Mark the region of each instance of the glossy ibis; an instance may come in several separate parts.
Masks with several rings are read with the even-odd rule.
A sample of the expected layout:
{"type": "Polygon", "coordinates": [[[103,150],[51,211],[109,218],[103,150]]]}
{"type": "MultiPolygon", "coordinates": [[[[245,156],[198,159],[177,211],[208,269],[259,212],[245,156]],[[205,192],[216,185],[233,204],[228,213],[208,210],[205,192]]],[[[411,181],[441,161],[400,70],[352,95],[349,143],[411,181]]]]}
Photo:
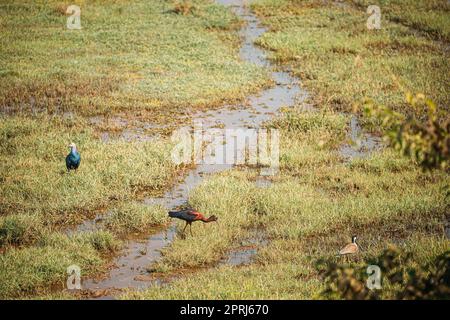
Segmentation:
{"type": "Polygon", "coordinates": [[[201,221],[205,223],[213,222],[218,220],[216,216],[214,215],[213,215],[208,218],[207,218],[202,214],[194,210],[190,209],[184,209],[186,210],[174,211],[169,211],[169,217],[173,218],[177,218],[182,220],[186,222],[186,224],[183,230],[183,234],[188,224],[190,227],[190,231],[192,237],[192,222],[199,221],[201,221]]]}

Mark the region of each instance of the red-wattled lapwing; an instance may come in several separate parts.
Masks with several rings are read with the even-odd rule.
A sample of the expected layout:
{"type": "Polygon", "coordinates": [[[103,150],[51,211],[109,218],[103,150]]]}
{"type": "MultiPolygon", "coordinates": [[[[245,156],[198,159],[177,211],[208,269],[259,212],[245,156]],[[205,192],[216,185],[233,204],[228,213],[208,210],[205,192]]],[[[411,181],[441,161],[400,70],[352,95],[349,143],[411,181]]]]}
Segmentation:
{"type": "Polygon", "coordinates": [[[352,242],[343,247],[339,252],[338,256],[344,256],[348,258],[349,255],[355,254],[359,252],[359,246],[356,241],[357,237],[356,236],[352,236],[352,242]]]}

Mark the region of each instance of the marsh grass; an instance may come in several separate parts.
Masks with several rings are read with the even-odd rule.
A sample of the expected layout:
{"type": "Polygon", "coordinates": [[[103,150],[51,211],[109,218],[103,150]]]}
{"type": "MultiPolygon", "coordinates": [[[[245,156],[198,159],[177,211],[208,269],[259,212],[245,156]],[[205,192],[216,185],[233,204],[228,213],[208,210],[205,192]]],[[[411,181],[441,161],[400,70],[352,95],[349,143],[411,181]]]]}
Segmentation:
{"type": "Polygon", "coordinates": [[[182,115],[193,108],[208,108],[219,105],[226,101],[236,101],[255,91],[267,82],[268,77],[262,69],[238,60],[235,44],[239,41],[236,31],[240,23],[237,18],[224,8],[205,0],[188,1],[195,7],[195,14],[175,14],[173,1],[137,1],[130,3],[115,1],[105,4],[101,2],[73,2],[81,7],[81,30],[67,30],[64,6],[61,1],[36,1],[31,4],[19,0],[1,4],[2,37],[0,41],[0,107],[10,109],[18,109],[31,104],[35,108],[53,112],[57,110],[70,111],[84,115],[112,114],[121,111],[136,114],[149,112],[154,123],[175,122],[180,119],[173,114],[182,115]]]}
{"type": "MultiPolygon", "coordinates": [[[[431,39],[445,39],[448,35],[446,26],[447,12],[437,12],[442,3],[436,0],[422,18],[423,6],[400,0],[385,2],[391,21],[383,21],[383,29],[378,32],[367,32],[365,11],[356,6],[338,6],[320,1],[261,0],[252,6],[271,30],[257,41],[260,45],[272,51],[271,58],[291,68],[312,91],[314,102],[324,111],[304,114],[291,110],[267,125],[281,130],[281,171],[268,189],[261,189],[254,186],[255,171],[236,169],[212,176],[192,192],[188,203],[206,215],[218,215],[218,223],[193,223],[194,236],[178,234],[171,245],[163,250],[163,259],[148,269],[166,275],[199,268],[203,271],[141,292],[127,292],[123,298],[231,299],[288,298],[320,298],[323,283],[315,264],[318,259],[332,257],[356,233],[364,250],[350,261],[351,265],[365,266],[391,242],[413,253],[412,264],[422,265],[449,248],[443,229],[447,205],[442,191],[448,180],[448,173],[424,173],[412,162],[386,149],[362,160],[344,161],[336,150],[345,142],[349,118],[331,110],[350,110],[354,101],[367,96],[404,112],[402,88],[425,92],[445,109],[448,105],[448,57],[442,43],[431,39]],[[270,242],[259,249],[253,264],[236,268],[215,265],[256,229],[263,230],[270,242]],[[410,3],[412,11],[400,12],[396,4],[410,3]]],[[[73,1],[82,7],[82,31],[65,30],[65,5],[58,1],[38,1],[31,4],[17,0],[0,6],[0,22],[2,29],[0,56],[0,105],[3,111],[31,107],[45,110],[48,114],[71,111],[85,116],[122,113],[131,117],[144,113],[155,123],[177,122],[192,109],[211,107],[240,100],[268,83],[266,71],[238,60],[237,51],[239,21],[231,12],[206,0],[189,1],[195,9],[176,14],[176,1],[137,1],[130,4],[115,1],[106,6],[99,2],[73,1]]],[[[159,207],[147,207],[134,201],[143,193],[160,194],[183,168],[175,167],[170,159],[171,144],[164,138],[147,142],[127,142],[119,140],[101,144],[86,118],[43,115],[33,118],[27,113],[2,118],[0,128],[0,298],[57,297],[48,290],[50,286],[63,287],[67,278],[66,269],[71,264],[80,265],[84,277],[102,272],[112,254],[120,248],[120,239],[130,232],[142,232],[149,226],[167,223],[165,212],[159,207]],[[96,210],[111,209],[106,225],[108,230],[67,236],[57,230],[82,221],[96,210]],[[78,172],[65,173],[64,158],[71,140],[78,145],[83,160],[78,172]]]]}
{"type": "Polygon", "coordinates": [[[12,248],[0,255],[0,297],[5,298],[19,298],[27,295],[46,294],[51,286],[65,287],[65,283],[67,279],[67,268],[71,265],[77,265],[81,268],[82,276],[98,272],[104,264],[104,256],[109,255],[118,249],[120,244],[111,233],[103,231],[92,233],[86,233],[71,237],[58,233],[51,233],[44,236],[33,246],[20,249],[12,248]]]}
{"type": "Polygon", "coordinates": [[[382,11],[382,30],[368,30],[366,24],[368,17],[366,4],[377,4],[365,1],[354,1],[365,5],[358,6],[347,3],[340,6],[335,2],[274,0],[260,0],[253,3],[252,7],[270,30],[257,40],[258,44],[271,51],[270,57],[278,63],[290,66],[294,72],[312,92],[312,101],[317,107],[328,110],[351,111],[353,105],[365,98],[371,98],[379,104],[389,106],[400,112],[424,114],[425,110],[413,110],[408,107],[404,99],[405,92],[425,92],[440,106],[448,111],[450,97],[448,93],[449,79],[448,45],[438,41],[434,41],[426,26],[436,30],[446,38],[450,18],[447,1],[432,1],[428,4],[419,1],[384,1],[379,4],[382,11]],[[390,19],[394,13],[400,15],[416,26],[414,22],[420,20],[424,32],[418,34],[414,29],[390,19]],[[434,20],[438,15],[440,20],[434,20]]]}
{"type": "MultiPolygon", "coordinates": [[[[321,299],[324,284],[316,265],[320,259],[336,259],[336,252],[356,234],[363,250],[348,262],[353,266],[365,267],[391,243],[414,254],[410,266],[423,265],[448,249],[449,242],[444,235],[446,204],[443,189],[448,177],[445,173],[423,173],[417,165],[388,149],[376,152],[367,157],[347,162],[340,158],[335,144],[345,142],[345,134],[336,134],[348,125],[349,118],[331,113],[312,113],[298,114],[294,113],[284,115],[269,125],[278,126],[282,133],[281,155],[282,159],[281,173],[268,188],[258,188],[253,184],[254,172],[237,169],[209,178],[191,194],[190,203],[202,212],[218,215],[220,225],[194,227],[194,238],[177,239],[164,251],[162,260],[155,271],[173,273],[186,268],[209,267],[200,272],[173,280],[169,285],[161,286],[156,285],[143,292],[128,291],[121,297],[127,299],[321,299]],[[263,230],[269,242],[259,248],[253,264],[239,267],[214,265],[243,239],[253,225],[263,230]],[[318,144],[324,132],[329,137],[340,137],[332,143],[318,144]],[[311,157],[305,158],[304,153],[311,153],[311,157]]],[[[390,298],[396,289],[386,288],[383,297],[390,298]]]]}
{"type": "MultiPolygon", "coordinates": [[[[272,51],[271,58],[284,66],[288,65],[313,92],[313,100],[324,112],[301,114],[293,110],[267,125],[281,130],[281,172],[268,189],[251,188],[245,202],[237,196],[232,210],[239,225],[222,224],[220,232],[207,235],[210,243],[230,232],[238,241],[249,222],[239,216],[245,211],[253,224],[263,228],[270,242],[260,249],[253,264],[236,268],[228,266],[212,266],[191,276],[175,279],[167,286],[155,286],[143,292],[126,292],[122,298],[143,299],[321,299],[324,285],[316,264],[321,259],[334,259],[338,250],[356,234],[362,247],[361,253],[350,259],[350,266],[365,267],[389,245],[394,244],[414,257],[405,267],[423,266],[448,249],[449,243],[444,234],[447,205],[444,191],[449,179],[446,172],[423,173],[415,162],[401,157],[389,149],[374,152],[369,156],[347,162],[338,153],[338,147],[345,142],[350,117],[332,111],[350,111],[355,101],[368,96],[403,113],[414,112],[406,108],[402,89],[429,93],[444,109],[448,104],[448,61],[443,43],[431,40],[436,34],[432,28],[445,37],[444,20],[449,17],[446,12],[438,13],[443,19],[432,21],[433,12],[424,13],[421,27],[415,22],[408,26],[391,15],[391,21],[383,19],[383,30],[367,32],[365,10],[351,5],[338,6],[330,2],[259,0],[251,6],[271,30],[257,40],[260,45],[272,51]]],[[[230,241],[217,248],[206,245],[207,251],[191,245],[192,239],[181,242],[177,239],[164,253],[162,264],[170,264],[169,273],[187,267],[204,267],[206,262],[216,261],[237,244],[230,241]],[[195,253],[197,263],[185,264],[185,256],[191,257],[195,253]]],[[[231,171],[207,181],[192,193],[197,207],[213,208],[226,199],[238,182],[250,182],[255,178],[247,173],[231,171]],[[208,194],[202,191],[207,186],[208,194]]],[[[422,14],[421,5],[411,5],[407,14],[419,18],[422,14]]],[[[400,288],[384,288],[382,298],[392,298],[400,288]]],[[[230,216],[229,212],[207,211],[221,218],[230,216]]],[[[386,1],[385,7],[393,8],[402,1],[386,1]]],[[[434,1],[432,10],[442,7],[444,1],[434,1]]]]}
{"type": "Polygon", "coordinates": [[[44,228],[42,219],[39,215],[35,214],[28,215],[24,214],[14,214],[0,217],[0,246],[9,245],[25,245],[32,244],[41,237],[44,231],[44,228]]]}
{"type": "MultiPolygon", "coordinates": [[[[193,238],[189,232],[189,228],[186,229],[184,238],[180,233],[169,247],[162,250],[163,259],[154,266],[148,266],[154,271],[162,271],[167,272],[181,268],[194,268],[207,266],[220,260],[228,249],[238,240],[244,238],[250,228],[256,225],[256,217],[251,207],[246,207],[241,204],[252,202],[252,195],[255,187],[248,180],[240,178],[246,174],[235,172],[230,174],[219,175],[207,181],[195,190],[189,199],[189,203],[200,212],[207,216],[215,215],[220,217],[218,222],[205,224],[198,222],[192,224],[193,238]]],[[[177,223],[180,229],[184,228],[184,222],[177,223]]]]}
{"type": "MultiPolygon", "coordinates": [[[[442,0],[421,1],[407,0],[392,0],[380,2],[380,7],[384,16],[391,20],[405,25],[411,28],[422,32],[428,36],[441,41],[450,42],[450,28],[449,23],[450,19],[449,15],[450,11],[450,5],[448,1],[442,0]]],[[[375,3],[365,0],[352,0],[355,4],[364,8],[367,8],[367,6],[375,3]]]]}
{"type": "Polygon", "coordinates": [[[133,142],[117,141],[106,144],[102,143],[94,138],[91,130],[76,122],[72,123],[50,118],[35,119],[10,117],[0,123],[0,138],[2,142],[0,149],[1,169],[0,206],[2,213],[30,213],[40,214],[46,225],[69,225],[83,220],[83,214],[110,205],[111,199],[120,200],[128,200],[140,192],[151,191],[162,191],[174,178],[179,170],[170,160],[171,144],[162,140],[151,142],[133,142]],[[67,145],[71,141],[76,142],[82,158],[81,165],[77,172],[66,172],[64,159],[68,151],[67,145]]]}
{"type": "Polygon", "coordinates": [[[115,140],[109,143],[100,142],[82,118],[66,119],[42,115],[36,118],[13,116],[2,119],[0,123],[0,212],[0,243],[1,247],[0,268],[0,296],[4,298],[25,297],[48,293],[51,287],[62,288],[67,278],[66,269],[71,263],[80,266],[84,277],[101,272],[119,246],[120,239],[130,232],[141,232],[151,225],[161,225],[165,219],[163,209],[140,206],[131,200],[146,194],[161,194],[183,169],[174,165],[170,159],[171,143],[163,139],[145,142],[130,142],[115,140]],[[113,212],[108,221],[109,230],[77,234],[71,237],[58,232],[74,225],[92,216],[95,212],[109,209],[113,212]],[[72,141],[76,143],[83,159],[77,172],[66,172],[65,157],[69,151],[67,145],[72,141]]]}
{"type": "Polygon", "coordinates": [[[132,233],[143,233],[153,226],[159,226],[167,223],[168,221],[166,209],[160,206],[151,206],[136,202],[125,202],[113,208],[110,214],[106,219],[105,224],[106,228],[116,234],[125,235],[132,233]]]}

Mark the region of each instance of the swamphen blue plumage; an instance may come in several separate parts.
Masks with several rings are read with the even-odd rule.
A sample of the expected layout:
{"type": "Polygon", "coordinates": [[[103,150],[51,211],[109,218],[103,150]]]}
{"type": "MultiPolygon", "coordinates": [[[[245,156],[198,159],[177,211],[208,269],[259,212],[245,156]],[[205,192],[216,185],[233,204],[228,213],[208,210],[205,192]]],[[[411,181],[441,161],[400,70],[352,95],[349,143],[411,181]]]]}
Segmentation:
{"type": "Polygon", "coordinates": [[[218,220],[216,216],[214,215],[213,215],[208,218],[207,218],[202,214],[194,210],[190,209],[184,209],[186,210],[174,211],[169,211],[169,217],[173,218],[177,218],[186,221],[186,224],[183,230],[183,234],[188,224],[190,227],[190,231],[192,237],[192,228],[191,223],[197,221],[201,221],[205,223],[213,222],[218,220]]]}
{"type": "Polygon", "coordinates": [[[79,166],[81,161],[81,157],[79,153],[76,148],[76,144],[72,143],[68,146],[71,150],[69,154],[67,155],[66,160],[66,166],[68,171],[78,169],[79,166]]]}

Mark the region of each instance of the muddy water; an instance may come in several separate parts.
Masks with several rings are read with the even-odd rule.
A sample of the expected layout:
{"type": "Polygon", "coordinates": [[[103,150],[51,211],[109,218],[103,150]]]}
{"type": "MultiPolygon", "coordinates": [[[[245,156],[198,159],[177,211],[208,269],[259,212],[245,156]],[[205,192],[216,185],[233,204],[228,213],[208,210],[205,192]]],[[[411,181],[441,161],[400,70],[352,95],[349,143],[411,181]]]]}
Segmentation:
{"type": "MultiPolygon", "coordinates": [[[[299,80],[293,77],[288,72],[271,71],[271,76],[275,84],[274,86],[248,98],[244,105],[232,106],[225,106],[221,109],[204,112],[199,112],[193,115],[193,120],[201,120],[203,130],[215,128],[219,125],[226,128],[259,128],[263,122],[269,120],[278,112],[281,107],[289,107],[304,102],[308,94],[299,86],[299,80]]],[[[157,231],[152,235],[145,239],[129,241],[121,256],[115,259],[114,266],[106,277],[99,279],[89,279],[83,281],[83,289],[94,290],[105,290],[113,292],[115,289],[128,288],[140,289],[150,286],[155,281],[145,281],[149,274],[146,269],[161,258],[160,250],[169,245],[176,235],[176,224],[172,223],[167,229],[157,231]]],[[[250,2],[245,0],[217,0],[218,3],[229,7],[246,22],[240,33],[242,40],[242,46],[240,50],[240,56],[242,60],[271,70],[272,66],[266,56],[264,51],[254,45],[254,41],[267,30],[259,24],[257,18],[244,3],[250,2]]],[[[169,210],[183,205],[187,203],[190,191],[194,188],[209,175],[230,169],[232,165],[212,165],[200,164],[189,173],[183,182],[177,185],[160,198],[150,198],[143,200],[147,204],[159,204],[164,206],[169,210]]],[[[258,246],[265,245],[265,240],[256,235],[244,241],[241,246],[231,252],[220,264],[239,265],[250,263],[252,258],[256,254],[258,246]]],[[[93,220],[83,224],[77,231],[86,231],[96,229],[102,218],[98,216],[93,220]]],[[[262,188],[270,186],[270,180],[260,176],[255,183],[262,188]]],[[[351,156],[353,151],[345,149],[342,153],[351,156]]],[[[351,127],[357,131],[358,127],[355,121],[351,127]]]]}
{"type": "Polygon", "coordinates": [[[364,133],[361,128],[357,118],[352,114],[350,124],[350,130],[348,136],[348,140],[351,142],[342,146],[339,151],[341,156],[346,160],[350,160],[356,158],[361,158],[366,156],[372,151],[382,148],[382,139],[376,136],[374,136],[368,133],[364,133]]]}
{"type": "Polygon", "coordinates": [[[229,252],[229,253],[218,265],[239,266],[246,265],[252,263],[254,258],[257,253],[259,248],[268,244],[267,237],[265,231],[259,228],[256,228],[250,232],[248,237],[240,241],[239,246],[229,252]]]}

